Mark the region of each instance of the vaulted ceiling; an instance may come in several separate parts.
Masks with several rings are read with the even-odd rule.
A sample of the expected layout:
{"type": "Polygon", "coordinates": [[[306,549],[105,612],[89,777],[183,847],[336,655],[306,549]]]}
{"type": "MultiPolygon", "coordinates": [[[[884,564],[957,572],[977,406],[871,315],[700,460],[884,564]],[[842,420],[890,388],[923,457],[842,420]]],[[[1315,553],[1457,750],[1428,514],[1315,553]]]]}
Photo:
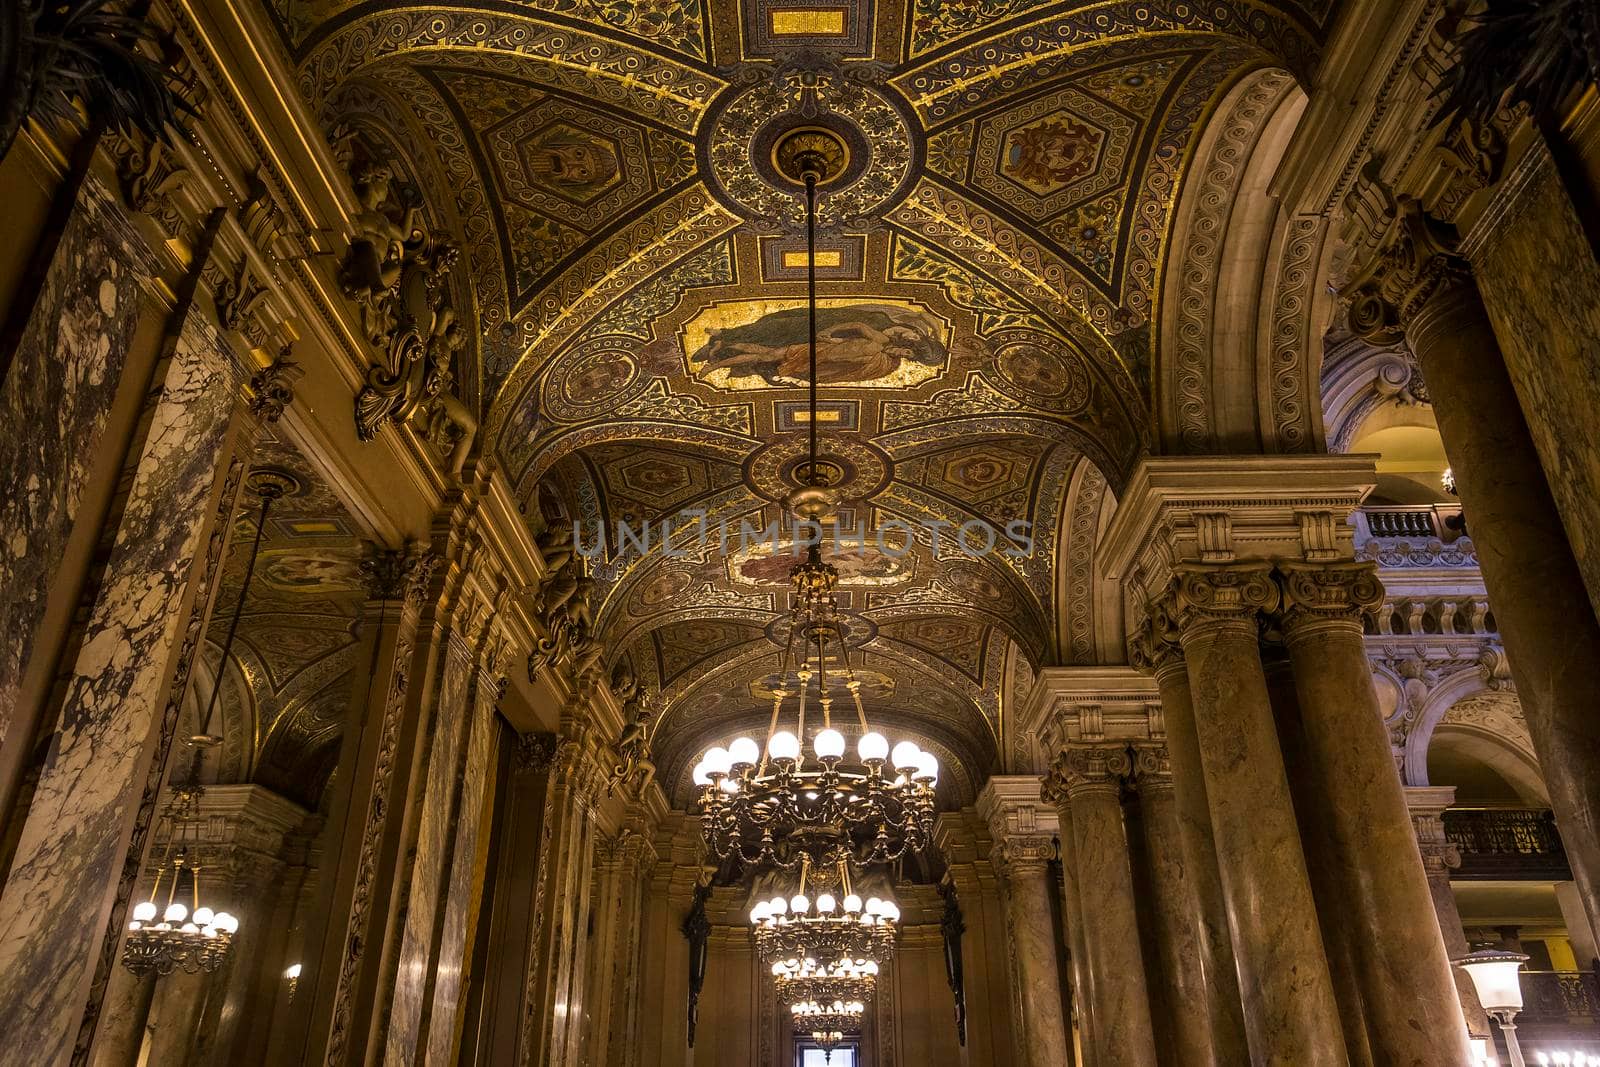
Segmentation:
{"type": "Polygon", "coordinates": [[[443,7],[376,0],[267,0],[304,92],[330,131],[358,129],[392,156],[438,223],[462,244],[481,334],[477,364],[462,376],[478,389],[487,447],[497,453],[533,523],[573,520],[605,535],[593,564],[605,641],[667,696],[657,750],[668,786],[681,787],[694,750],[759,716],[787,594],[785,558],[723,551],[717,539],[644,549],[618,541],[614,524],[705,514],[712,525],[764,527],[778,517],[804,448],[804,260],[798,199],[772,172],[773,121],[817,102],[851,154],[846,179],[823,191],[819,248],[822,456],[843,481],[845,525],[875,532],[941,522],[1031,523],[1031,546],[1013,538],[977,559],[940,554],[928,536],[832,548],[876,717],[918,735],[959,771],[951,788],[966,798],[1004,753],[1000,690],[1008,656],[1059,663],[1084,654],[1073,617],[1073,555],[1150,439],[1156,306],[1171,214],[1198,131],[1221,96],[1245,74],[1270,66],[1309,76],[1333,0],[1114,0],[1097,4],[996,0],[480,0],[443,7]]]}

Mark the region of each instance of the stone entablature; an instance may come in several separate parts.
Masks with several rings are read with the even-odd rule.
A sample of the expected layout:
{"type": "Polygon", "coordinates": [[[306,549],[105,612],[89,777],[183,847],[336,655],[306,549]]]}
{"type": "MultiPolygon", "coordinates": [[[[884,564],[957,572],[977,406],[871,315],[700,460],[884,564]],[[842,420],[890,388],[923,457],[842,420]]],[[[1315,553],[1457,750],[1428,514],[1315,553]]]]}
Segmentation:
{"type": "Polygon", "coordinates": [[[1013,727],[1024,740],[1031,770],[1043,775],[1057,753],[1071,743],[1137,742],[1159,740],[1165,736],[1158,689],[1155,680],[1131,667],[1050,667],[1040,671],[1013,727]]]}

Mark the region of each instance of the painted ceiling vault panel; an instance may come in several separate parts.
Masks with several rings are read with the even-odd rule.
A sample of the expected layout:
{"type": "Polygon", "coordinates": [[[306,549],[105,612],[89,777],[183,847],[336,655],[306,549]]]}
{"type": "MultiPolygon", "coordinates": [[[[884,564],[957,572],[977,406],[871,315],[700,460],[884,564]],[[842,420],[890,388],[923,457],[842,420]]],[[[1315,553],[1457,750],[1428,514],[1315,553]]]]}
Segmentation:
{"type": "Polygon", "coordinates": [[[1303,79],[1312,73],[1332,0],[1110,0],[540,0],[435,6],[387,0],[267,0],[285,51],[326,126],[379,132],[430,212],[461,246],[481,337],[474,354],[484,446],[496,453],[533,523],[576,521],[596,545],[597,615],[607,643],[663,688],[662,777],[676,788],[683,757],[711,730],[764,717],[756,692],[781,640],[791,549],[729,550],[718,544],[623,545],[615,526],[703,515],[711,526],[766,528],[794,486],[807,435],[804,259],[798,200],[773,169],[774,126],[809,107],[843,144],[845,178],[822,192],[818,268],[820,453],[845,496],[841,513],[865,544],[830,543],[855,646],[872,674],[874,715],[915,727],[972,782],[999,763],[1001,662],[1016,649],[1030,664],[1091,653],[1085,561],[1098,518],[1151,438],[1154,321],[1171,216],[1198,133],[1223,93],[1251,72],[1275,67],[1303,79]],[[974,557],[952,556],[944,539],[966,522],[1029,531],[974,557]]]}

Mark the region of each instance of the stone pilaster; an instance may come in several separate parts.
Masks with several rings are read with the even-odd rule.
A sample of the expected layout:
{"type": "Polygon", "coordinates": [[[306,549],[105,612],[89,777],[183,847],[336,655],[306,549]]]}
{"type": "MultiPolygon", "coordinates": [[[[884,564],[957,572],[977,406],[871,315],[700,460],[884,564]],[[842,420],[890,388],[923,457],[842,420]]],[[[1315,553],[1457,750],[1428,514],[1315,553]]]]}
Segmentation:
{"type": "Polygon", "coordinates": [[[1037,784],[1031,779],[992,778],[978,799],[979,813],[987,820],[993,843],[991,859],[1002,878],[1002,889],[1014,975],[1013,985],[1022,1031],[1019,1040],[1024,1061],[1032,1067],[1048,1067],[1068,1062],[1067,1033],[1063,1014],[1056,934],[1052,925],[1050,861],[1055,857],[1055,816],[1038,801],[1037,784]]]}
{"type": "MultiPolygon", "coordinates": [[[[596,948],[591,954],[591,972],[588,991],[589,1011],[586,1032],[585,1062],[625,1065],[638,1056],[640,957],[644,901],[645,872],[654,867],[657,858],[652,834],[657,817],[634,817],[624,824],[618,833],[605,841],[597,854],[595,903],[596,948]]],[[[651,796],[666,804],[659,790],[651,790],[651,796]]]]}
{"type": "Polygon", "coordinates": [[[0,984],[15,1009],[0,1018],[0,1035],[31,1062],[57,1062],[71,1055],[86,1058],[115,955],[142,836],[137,824],[153,799],[170,736],[162,711],[184,650],[185,625],[225,544],[225,525],[250,441],[241,390],[243,374],[223,340],[196,314],[173,318],[123,475],[128,489],[114,524],[101,539],[109,549],[75,655],[69,659],[46,750],[21,811],[23,821],[0,905],[6,933],[0,940],[0,984]]]}
{"type": "Polygon", "coordinates": [[[553,1067],[577,1065],[581,1051],[588,948],[587,930],[591,905],[593,860],[596,843],[595,806],[605,778],[596,743],[585,729],[571,721],[570,732],[558,739],[546,776],[545,818],[541,830],[539,867],[532,904],[533,921],[523,1009],[522,1053],[525,1061],[553,1067]]]}
{"type": "Polygon", "coordinates": [[[1591,667],[1600,660],[1600,628],[1492,326],[1466,260],[1456,253],[1454,229],[1427,216],[1414,201],[1401,200],[1385,244],[1346,289],[1352,327],[1371,340],[1406,340],[1421,364],[1488,591],[1574,875],[1593,928],[1600,928],[1600,720],[1592,712],[1600,703],[1600,677],[1591,667]]]}
{"type": "Polygon", "coordinates": [[[417,717],[411,709],[418,623],[438,559],[426,551],[379,551],[363,563],[370,594],[362,614],[357,662],[369,664],[368,675],[353,684],[350,725],[343,737],[323,852],[325,873],[307,932],[307,951],[291,1025],[274,1036],[272,1059],[334,1065],[363,1061],[379,983],[379,950],[393,900],[390,893],[400,852],[401,820],[417,742],[417,717]]]}
{"type": "Polygon", "coordinates": [[[1092,994],[1093,1044],[1088,1054],[1095,1065],[1156,1060],[1128,837],[1122,811],[1122,787],[1131,769],[1127,744],[1072,744],[1054,758],[1047,781],[1047,792],[1058,800],[1064,796],[1070,809],[1072,841],[1063,843],[1065,863],[1072,863],[1082,908],[1088,986],[1092,994]]]}
{"type": "Polygon", "coordinates": [[[971,1064],[1021,1062],[1022,1049],[1016,1048],[1019,1010],[1012,1007],[1016,996],[1008,924],[1008,912],[986,828],[976,813],[968,809],[939,815],[935,821],[934,840],[947,862],[947,876],[956,889],[966,929],[962,943],[967,1014],[966,1060],[971,1064]]]}

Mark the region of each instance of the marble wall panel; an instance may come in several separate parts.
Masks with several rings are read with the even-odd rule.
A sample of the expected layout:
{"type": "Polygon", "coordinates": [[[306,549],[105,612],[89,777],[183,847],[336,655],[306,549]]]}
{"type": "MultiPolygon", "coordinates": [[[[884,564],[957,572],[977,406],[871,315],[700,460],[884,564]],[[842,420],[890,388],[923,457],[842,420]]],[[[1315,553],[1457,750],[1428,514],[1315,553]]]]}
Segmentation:
{"type": "Polygon", "coordinates": [[[500,689],[487,671],[480,673],[472,700],[470,730],[463,767],[460,802],[454,822],[454,836],[447,874],[446,895],[427,1039],[426,1063],[447,1067],[454,1062],[463,986],[477,913],[489,825],[488,812],[497,725],[495,707],[500,689]]]}
{"type": "Polygon", "coordinates": [[[138,255],[143,243],[104,187],[92,179],[82,189],[80,206],[68,223],[0,393],[0,632],[8,638],[0,648],[0,740],[4,739],[14,714],[24,671],[44,617],[50,590],[102,439],[133,340],[141,303],[141,277],[151,271],[138,255]]]}
{"type": "MultiPolygon", "coordinates": [[[[1484,223],[1487,233],[1469,238],[1470,254],[1481,292],[1591,600],[1600,615],[1600,446],[1587,430],[1600,406],[1600,264],[1547,147],[1540,141],[1513,173],[1484,223]]],[[[1464,359],[1480,358],[1476,353],[1462,353],[1464,359]]]]}
{"type": "Polygon", "coordinates": [[[385,1064],[412,1064],[420,1058],[417,1046],[433,963],[433,950],[441,884],[444,875],[465,728],[472,720],[468,702],[470,674],[470,650],[458,633],[447,636],[445,656],[432,723],[432,736],[405,913],[404,927],[385,1042],[385,1064]]]}
{"type": "Polygon", "coordinates": [[[70,667],[57,735],[52,739],[0,903],[0,1044],[12,1061],[40,1065],[61,1063],[71,1047],[127,845],[127,833],[144,784],[154,721],[165,700],[164,688],[185,617],[184,599],[211,510],[208,505],[222,467],[239,383],[218,338],[191,319],[166,367],[98,599],[90,614],[77,661],[70,667]]]}

